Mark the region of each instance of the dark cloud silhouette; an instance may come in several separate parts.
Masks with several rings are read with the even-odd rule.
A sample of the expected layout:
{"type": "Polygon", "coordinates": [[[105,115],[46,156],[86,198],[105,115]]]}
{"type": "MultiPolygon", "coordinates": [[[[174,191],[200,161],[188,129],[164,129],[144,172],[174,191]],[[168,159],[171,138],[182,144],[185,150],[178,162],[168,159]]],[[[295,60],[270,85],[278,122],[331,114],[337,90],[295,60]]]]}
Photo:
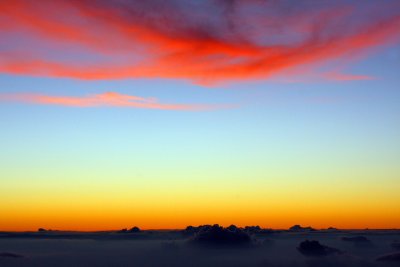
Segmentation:
{"type": "Polygon", "coordinates": [[[336,254],[341,253],[341,251],[335,248],[328,247],[321,244],[317,241],[313,240],[306,240],[302,242],[301,242],[298,248],[297,248],[299,252],[306,256],[316,257],[317,256],[324,256],[332,254],[336,254]]]}
{"type": "Polygon", "coordinates": [[[239,228],[235,225],[231,225],[226,228],[226,229],[230,231],[237,231],[238,229],[239,228]]]}
{"type": "Polygon", "coordinates": [[[295,225],[291,227],[290,226],[289,231],[315,231],[316,231],[315,229],[309,226],[307,227],[303,227],[300,225],[295,225]]]}
{"type": "Polygon", "coordinates": [[[128,230],[127,228],[122,229],[116,232],[119,233],[137,233],[141,232],[140,228],[136,226],[133,227],[128,230]]]}
{"type": "Polygon", "coordinates": [[[193,226],[189,225],[191,226],[187,226],[182,232],[185,236],[189,236],[194,235],[194,234],[199,232],[200,230],[204,230],[212,227],[212,225],[207,225],[193,226]]]}
{"type": "Polygon", "coordinates": [[[257,225],[258,226],[246,226],[244,227],[244,231],[248,232],[249,233],[258,233],[262,231],[261,227],[257,225]]]}
{"type": "Polygon", "coordinates": [[[197,228],[191,241],[196,244],[224,246],[236,246],[249,245],[252,243],[252,239],[248,233],[237,227],[233,225],[227,228],[222,227],[217,224],[210,226],[211,225],[200,226],[197,228]]]}
{"type": "Polygon", "coordinates": [[[130,229],[129,230],[130,233],[137,233],[141,231],[139,227],[135,226],[130,229]]]}
{"type": "MultiPolygon", "coordinates": [[[[271,229],[264,229],[257,225],[256,226],[252,226],[238,227],[237,226],[233,224],[225,228],[227,230],[231,232],[245,232],[251,235],[254,234],[266,234],[275,232],[277,232],[271,229]]],[[[201,225],[196,227],[194,226],[187,226],[183,232],[184,235],[192,235],[201,231],[209,230],[214,226],[212,225],[201,225]]]]}
{"type": "Polygon", "coordinates": [[[380,256],[375,260],[379,261],[390,262],[395,262],[400,263],[400,252],[396,252],[398,253],[393,253],[380,256]]]}
{"type": "MultiPolygon", "coordinates": [[[[126,266],[155,267],[153,266],[182,267],[192,266],[201,267],[371,267],[400,266],[394,254],[385,254],[385,249],[390,253],[390,246],[395,240],[399,240],[400,234],[398,230],[383,231],[375,230],[363,231],[343,230],[339,232],[317,231],[294,232],[286,231],[275,231],[271,234],[264,234],[262,229],[253,233],[245,231],[246,227],[240,227],[233,225],[224,228],[218,225],[205,225],[201,226],[191,226],[184,230],[143,230],[138,234],[119,234],[114,231],[88,232],[55,231],[42,233],[32,232],[0,232],[0,252],[24,256],[18,260],[7,254],[0,255],[0,267],[30,266],[51,267],[89,266],[93,267],[126,266]],[[375,246],[368,250],[358,249],[341,240],[342,236],[355,237],[361,234],[374,242],[375,246]],[[245,233],[251,241],[242,243],[235,233],[245,233]],[[193,241],[200,236],[206,237],[201,242],[193,241]],[[186,236],[182,236],[183,232],[192,232],[186,236]],[[381,255],[382,259],[377,260],[377,255],[381,255]]],[[[250,225],[247,229],[253,229],[250,225]]],[[[131,229],[127,228],[126,233],[131,229]]]]}
{"type": "Polygon", "coordinates": [[[7,252],[0,252],[0,257],[7,258],[22,258],[23,256],[19,254],[7,252]]]}

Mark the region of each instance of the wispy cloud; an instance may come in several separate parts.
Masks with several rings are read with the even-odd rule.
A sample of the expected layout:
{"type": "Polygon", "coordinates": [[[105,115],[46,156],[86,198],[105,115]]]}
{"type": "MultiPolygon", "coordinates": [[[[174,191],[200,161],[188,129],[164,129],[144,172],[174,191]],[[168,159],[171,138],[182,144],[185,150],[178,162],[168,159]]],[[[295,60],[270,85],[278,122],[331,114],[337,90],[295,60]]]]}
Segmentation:
{"type": "MultiPolygon", "coordinates": [[[[3,43],[7,49],[0,49],[0,72],[17,74],[90,79],[111,79],[145,77],[182,78],[204,83],[237,79],[267,78],[291,68],[342,58],[374,46],[387,43],[398,38],[400,34],[400,5],[398,1],[307,1],[290,2],[284,1],[227,1],[219,0],[197,1],[159,1],[83,0],[79,1],[63,0],[45,0],[38,2],[27,0],[16,0],[0,2],[1,34],[5,37],[3,43]]],[[[360,79],[364,76],[345,77],[341,80],[360,79]]]]}
{"type": "Polygon", "coordinates": [[[365,80],[372,80],[376,79],[375,77],[367,75],[361,75],[349,74],[338,72],[329,72],[324,74],[324,77],[330,80],[341,81],[346,81],[365,80]]]}
{"type": "Polygon", "coordinates": [[[195,111],[210,110],[222,108],[228,108],[228,105],[224,106],[212,105],[188,104],[173,104],[161,103],[157,98],[146,98],[122,94],[114,92],[105,92],[107,93],[96,94],[79,97],[75,96],[53,96],[41,94],[27,93],[20,93],[0,94],[0,101],[7,102],[17,102],[47,105],[54,105],[74,107],[121,107],[134,108],[149,109],[172,110],[195,111]]]}

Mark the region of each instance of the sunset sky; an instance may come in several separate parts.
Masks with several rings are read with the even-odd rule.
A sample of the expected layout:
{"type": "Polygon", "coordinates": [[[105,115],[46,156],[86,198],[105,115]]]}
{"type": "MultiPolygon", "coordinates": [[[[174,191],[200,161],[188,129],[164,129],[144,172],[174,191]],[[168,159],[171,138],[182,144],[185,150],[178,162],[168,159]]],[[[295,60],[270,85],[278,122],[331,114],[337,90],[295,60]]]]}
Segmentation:
{"type": "Polygon", "coordinates": [[[74,230],[106,230],[138,226],[145,229],[183,228],[188,225],[213,224],[259,225],[270,228],[286,228],[296,224],[321,228],[332,226],[343,228],[400,228],[400,1],[349,1],[177,0],[166,1],[90,0],[0,0],[0,230],[35,230],[39,227],[74,230]]]}

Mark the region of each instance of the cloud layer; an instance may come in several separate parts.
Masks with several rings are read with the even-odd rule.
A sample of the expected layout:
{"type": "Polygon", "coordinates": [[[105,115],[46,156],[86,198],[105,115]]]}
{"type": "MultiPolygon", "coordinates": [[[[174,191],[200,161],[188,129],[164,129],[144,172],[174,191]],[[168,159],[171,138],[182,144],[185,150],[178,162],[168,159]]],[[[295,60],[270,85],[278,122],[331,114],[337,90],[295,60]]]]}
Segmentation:
{"type": "Polygon", "coordinates": [[[150,109],[173,110],[178,110],[195,111],[215,109],[220,107],[208,105],[172,104],[160,103],[156,98],[145,98],[117,93],[115,92],[106,92],[106,93],[90,95],[82,97],[60,96],[53,96],[40,94],[24,93],[0,94],[0,101],[11,102],[18,102],[35,104],[56,105],[74,107],[122,107],[135,108],[150,109]]]}
{"type": "MultiPolygon", "coordinates": [[[[400,32],[400,5],[398,1],[308,1],[220,0],[190,1],[178,0],[167,1],[155,0],[150,1],[104,0],[44,0],[39,3],[32,0],[15,0],[0,2],[0,33],[3,37],[0,43],[0,72],[16,74],[87,79],[111,79],[145,77],[180,78],[205,83],[238,79],[266,78],[292,68],[300,68],[305,65],[318,63],[333,59],[344,58],[369,48],[398,39],[400,32]]],[[[339,76],[339,80],[359,79],[365,76],[339,76]]]]}

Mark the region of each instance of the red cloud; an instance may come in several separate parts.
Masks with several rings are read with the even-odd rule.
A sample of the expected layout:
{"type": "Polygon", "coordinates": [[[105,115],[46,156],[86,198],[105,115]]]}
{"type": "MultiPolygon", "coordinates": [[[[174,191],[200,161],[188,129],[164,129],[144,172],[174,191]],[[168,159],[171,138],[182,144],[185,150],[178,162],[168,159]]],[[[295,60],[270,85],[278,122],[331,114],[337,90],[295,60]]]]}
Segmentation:
{"type": "Polygon", "coordinates": [[[400,33],[400,6],[398,2],[354,2],[338,1],[334,3],[307,1],[292,4],[276,1],[228,1],[212,0],[195,3],[190,1],[139,1],[69,0],[44,0],[39,3],[29,0],[16,0],[0,3],[0,31],[11,38],[2,42],[9,48],[0,50],[0,71],[6,73],[78,78],[83,79],[110,79],[144,77],[178,78],[189,79],[201,82],[254,78],[265,78],[288,69],[338,58],[396,39],[400,33]],[[33,45],[21,49],[21,43],[29,43],[33,39],[33,45]]]}
{"type": "Polygon", "coordinates": [[[114,107],[122,107],[137,108],[150,109],[173,110],[179,110],[194,111],[207,110],[219,108],[218,106],[187,104],[170,104],[160,103],[156,98],[145,98],[134,96],[121,94],[114,92],[106,92],[106,93],[91,95],[84,97],[56,96],[52,96],[40,94],[17,94],[19,93],[11,94],[0,94],[0,101],[31,103],[36,104],[55,105],[75,107],[99,107],[103,106],[114,107]]]}

